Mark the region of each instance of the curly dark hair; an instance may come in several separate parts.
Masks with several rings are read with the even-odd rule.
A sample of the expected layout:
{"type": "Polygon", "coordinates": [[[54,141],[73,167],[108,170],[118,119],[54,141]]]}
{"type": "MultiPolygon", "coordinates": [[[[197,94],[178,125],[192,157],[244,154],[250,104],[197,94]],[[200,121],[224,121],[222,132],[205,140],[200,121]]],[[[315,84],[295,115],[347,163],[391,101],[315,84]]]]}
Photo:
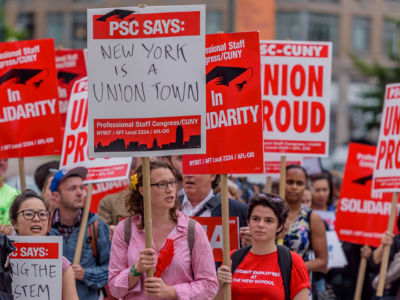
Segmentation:
{"type": "Polygon", "coordinates": [[[47,209],[48,209],[48,205],[44,199],[33,190],[29,189],[26,189],[14,199],[9,211],[9,216],[10,220],[12,223],[16,221],[18,217],[18,212],[23,202],[24,202],[30,198],[36,198],[42,201],[47,209]]]}
{"type": "Polygon", "coordinates": [[[253,196],[250,199],[248,210],[248,214],[247,218],[249,223],[253,211],[255,207],[260,205],[262,206],[271,208],[276,216],[278,220],[278,228],[281,227],[281,229],[276,233],[278,234],[284,229],[284,225],[286,221],[289,211],[286,205],[284,200],[276,194],[267,193],[263,193],[265,194],[260,193],[253,196]]]}
{"type": "MultiPolygon", "coordinates": [[[[143,186],[143,181],[142,164],[137,170],[136,176],[137,174],[138,181],[134,187],[128,195],[125,202],[125,209],[133,215],[141,215],[141,223],[137,225],[137,229],[144,229],[144,199],[142,195],[139,191],[139,187],[143,186]]],[[[176,179],[175,172],[171,166],[167,163],[160,161],[150,161],[150,171],[161,168],[169,169],[176,179]]],[[[174,207],[170,209],[170,216],[172,221],[177,222],[178,214],[177,212],[179,207],[178,201],[178,197],[176,197],[174,207]]]]}

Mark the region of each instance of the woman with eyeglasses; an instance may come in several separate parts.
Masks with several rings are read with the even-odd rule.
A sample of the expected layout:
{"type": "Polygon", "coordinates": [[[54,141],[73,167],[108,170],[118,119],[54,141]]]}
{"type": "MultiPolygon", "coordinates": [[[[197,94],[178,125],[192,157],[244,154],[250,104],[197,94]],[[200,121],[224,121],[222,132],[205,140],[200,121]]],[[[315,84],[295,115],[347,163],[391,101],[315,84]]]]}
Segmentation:
{"type": "Polygon", "coordinates": [[[109,266],[109,279],[108,283],[112,296],[122,299],[153,299],[157,298],[172,299],[213,299],[217,292],[218,287],[212,250],[201,224],[189,222],[189,218],[178,211],[177,192],[177,181],[173,170],[170,165],[160,161],[151,161],[150,165],[151,203],[153,246],[149,248],[145,247],[143,186],[142,167],[138,169],[137,173],[131,179],[131,192],[126,200],[126,208],[133,216],[119,223],[115,230],[112,242],[109,266]],[[150,269],[156,269],[155,277],[147,277],[145,272],[150,269]],[[192,248],[189,244],[189,235],[190,231],[194,236],[192,248]]]}
{"type": "MultiPolygon", "coordinates": [[[[231,283],[231,292],[233,300],[246,299],[273,299],[280,300],[287,299],[304,300],[308,299],[310,285],[308,272],[303,260],[299,255],[283,247],[279,249],[276,243],[276,236],[283,230],[288,212],[288,210],[282,198],[273,194],[257,194],[250,199],[248,210],[248,224],[252,239],[252,245],[243,248],[238,250],[232,254],[232,266],[236,266],[232,273],[231,268],[224,265],[220,267],[217,274],[221,285],[227,283],[231,283]],[[283,270],[283,265],[290,266],[283,270]],[[289,277],[286,283],[287,288],[285,289],[285,280],[289,277]],[[285,252],[287,256],[282,256],[285,252]]],[[[223,290],[220,289],[219,297],[223,290]]]]}
{"type": "MultiPolygon", "coordinates": [[[[15,198],[10,208],[9,215],[12,224],[16,232],[20,236],[46,236],[48,227],[50,213],[44,200],[41,196],[37,195],[33,190],[27,189],[15,198]]],[[[62,257],[62,299],[67,300],[72,300],[79,299],[77,294],[74,275],[70,262],[64,257],[62,257]]]]}

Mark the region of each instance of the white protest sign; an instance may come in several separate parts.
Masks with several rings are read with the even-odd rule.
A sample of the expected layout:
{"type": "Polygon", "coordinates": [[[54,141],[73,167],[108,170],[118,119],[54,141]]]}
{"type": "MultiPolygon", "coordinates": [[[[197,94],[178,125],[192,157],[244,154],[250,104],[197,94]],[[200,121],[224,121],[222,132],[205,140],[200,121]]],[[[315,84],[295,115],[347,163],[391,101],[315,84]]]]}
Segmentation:
{"type": "MultiPolygon", "coordinates": [[[[281,159],[281,155],[270,153],[264,153],[264,173],[268,175],[279,175],[280,173],[281,159]]],[[[303,157],[299,155],[290,155],[286,157],[286,166],[294,164],[301,165],[303,161],[303,157]]]]}
{"type": "Polygon", "coordinates": [[[400,83],[393,84],[386,85],[385,97],[380,130],[379,140],[376,154],[375,165],[373,176],[373,189],[382,192],[400,192],[400,83]]]}
{"type": "Polygon", "coordinates": [[[35,299],[42,300],[62,300],[62,236],[12,236],[10,238],[17,249],[10,255],[10,260],[12,268],[12,273],[13,279],[12,284],[12,288],[15,300],[35,299]]]}
{"type": "Polygon", "coordinates": [[[343,250],[340,242],[335,231],[327,231],[326,234],[328,249],[328,263],[327,267],[330,268],[341,268],[347,265],[347,260],[343,250]]]}
{"type": "Polygon", "coordinates": [[[120,156],[145,156],[179,154],[194,154],[205,153],[205,115],[206,111],[205,76],[205,5],[186,5],[184,6],[159,6],[89,9],[87,13],[88,32],[89,140],[89,152],[91,157],[120,156]]]}
{"type": "Polygon", "coordinates": [[[325,221],[328,226],[330,230],[334,230],[334,225],[336,218],[335,212],[334,211],[318,210],[312,210],[315,212],[325,221]]]}
{"type": "Polygon", "coordinates": [[[328,42],[269,41],[260,41],[261,59],[261,72],[263,107],[263,120],[264,152],[285,155],[297,154],[304,156],[324,157],[328,156],[330,101],[331,68],[332,58],[332,44],[328,42]]]}
{"type": "Polygon", "coordinates": [[[119,180],[123,180],[127,178],[129,173],[131,158],[89,158],[88,153],[88,117],[87,78],[85,77],[75,82],[71,92],[68,108],[62,152],[60,163],[60,168],[65,167],[72,168],[78,166],[82,166],[88,168],[88,173],[84,183],[92,183],[119,180]]]}

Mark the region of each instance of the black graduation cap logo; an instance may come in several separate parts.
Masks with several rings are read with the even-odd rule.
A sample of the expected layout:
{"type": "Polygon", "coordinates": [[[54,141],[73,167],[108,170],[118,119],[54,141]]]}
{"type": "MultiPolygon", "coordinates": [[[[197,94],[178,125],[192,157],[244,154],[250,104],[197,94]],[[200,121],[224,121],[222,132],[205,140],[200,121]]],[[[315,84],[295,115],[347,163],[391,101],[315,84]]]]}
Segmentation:
{"type": "Polygon", "coordinates": [[[57,73],[57,77],[60,83],[68,84],[77,77],[80,75],[72,72],[61,71],[57,73]]]}
{"type": "MultiPolygon", "coordinates": [[[[110,12],[96,19],[98,21],[102,21],[104,22],[109,18],[116,16],[116,18],[121,19],[123,19],[128,16],[134,13],[135,13],[135,11],[118,9],[115,9],[110,12]]],[[[132,19],[134,19],[133,17],[132,19]]]]}
{"type": "Polygon", "coordinates": [[[0,77],[0,84],[2,84],[10,80],[13,80],[15,84],[21,84],[25,85],[28,83],[32,82],[35,87],[38,88],[46,77],[47,77],[48,72],[47,70],[39,69],[13,69],[11,70],[10,70],[0,77]]]}
{"type": "Polygon", "coordinates": [[[247,68],[237,67],[233,67],[215,66],[206,76],[206,83],[207,83],[217,78],[216,83],[218,85],[224,85],[228,87],[229,87],[230,82],[232,81],[248,70],[252,71],[251,72],[250,76],[245,80],[239,83],[235,84],[236,89],[240,92],[243,88],[246,83],[250,80],[253,74],[253,71],[251,67],[247,68]]]}
{"type": "Polygon", "coordinates": [[[366,185],[368,181],[372,180],[373,176],[372,174],[367,176],[366,176],[353,180],[353,184],[354,183],[362,185],[366,185]]]}

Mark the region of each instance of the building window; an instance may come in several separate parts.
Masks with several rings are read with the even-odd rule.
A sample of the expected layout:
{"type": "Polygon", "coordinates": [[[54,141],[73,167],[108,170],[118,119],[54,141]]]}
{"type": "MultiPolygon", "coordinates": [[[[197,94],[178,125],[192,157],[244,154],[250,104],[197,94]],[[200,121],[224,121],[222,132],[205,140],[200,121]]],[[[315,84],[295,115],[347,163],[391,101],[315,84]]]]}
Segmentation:
{"type": "Polygon", "coordinates": [[[313,41],[331,41],[333,45],[333,55],[337,54],[338,48],[338,17],[334,15],[326,14],[321,14],[311,13],[310,15],[308,33],[308,40],[313,41]]]}
{"type": "Polygon", "coordinates": [[[357,53],[365,53],[369,51],[370,49],[370,33],[371,27],[370,20],[369,18],[361,17],[354,17],[352,21],[352,50],[357,53]]]}
{"type": "Polygon", "coordinates": [[[20,30],[24,31],[26,34],[24,38],[27,39],[33,39],[34,37],[34,32],[35,28],[34,23],[34,14],[32,13],[20,13],[18,17],[17,24],[17,28],[20,30]]]}
{"type": "Polygon", "coordinates": [[[87,34],[87,18],[86,13],[73,13],[72,16],[72,36],[71,41],[73,49],[74,48],[86,48],[86,44],[87,42],[86,38],[87,34]]]}
{"type": "Polygon", "coordinates": [[[400,26],[395,21],[386,19],[384,22],[383,35],[382,33],[383,39],[383,50],[385,54],[389,56],[398,54],[399,52],[399,45],[400,41],[399,37],[400,31],[400,26]]]}
{"type": "Polygon", "coordinates": [[[213,10],[215,11],[207,11],[206,16],[206,33],[209,34],[216,33],[223,30],[222,21],[222,15],[221,11],[217,11],[213,10]]]}
{"type": "Polygon", "coordinates": [[[277,12],[276,17],[276,38],[279,40],[289,39],[294,40],[304,40],[308,38],[304,34],[304,30],[302,30],[300,13],[296,12],[292,12],[280,11],[282,12],[277,12]]]}
{"type": "Polygon", "coordinates": [[[63,24],[64,22],[62,13],[49,13],[47,17],[47,25],[46,29],[47,33],[47,37],[50,37],[54,38],[55,45],[56,47],[63,44],[64,40],[64,28],[63,24]]]}

